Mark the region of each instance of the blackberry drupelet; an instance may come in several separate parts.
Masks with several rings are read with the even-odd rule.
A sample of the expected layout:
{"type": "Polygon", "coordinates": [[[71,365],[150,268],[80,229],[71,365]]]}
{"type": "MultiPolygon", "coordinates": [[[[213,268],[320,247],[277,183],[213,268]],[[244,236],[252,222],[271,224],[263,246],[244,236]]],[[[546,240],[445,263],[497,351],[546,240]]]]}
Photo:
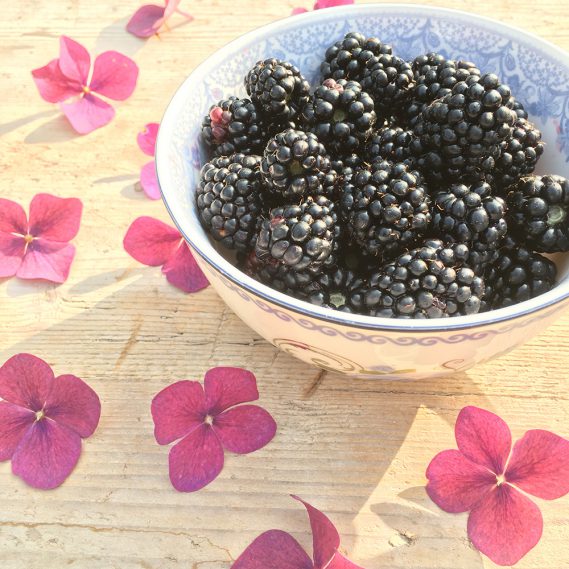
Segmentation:
{"type": "Polygon", "coordinates": [[[253,103],[248,99],[240,99],[236,97],[230,97],[220,101],[211,107],[209,112],[202,122],[202,135],[205,142],[211,149],[213,156],[229,156],[238,152],[245,154],[261,153],[267,139],[266,132],[261,117],[253,103]]]}
{"type": "Polygon", "coordinates": [[[215,240],[220,241],[226,248],[246,251],[253,247],[263,206],[261,193],[260,156],[235,154],[230,157],[218,157],[205,164],[201,171],[201,180],[196,192],[196,200],[201,222],[215,240]]]}
{"type": "Polygon", "coordinates": [[[307,102],[309,97],[309,84],[296,67],[290,63],[272,58],[259,62],[250,70],[245,79],[245,87],[252,100],[260,109],[268,121],[277,125],[296,119],[307,102]]]}
{"type": "Polygon", "coordinates": [[[336,227],[336,214],[334,210],[334,204],[324,196],[306,197],[300,205],[293,204],[275,208],[271,210],[269,219],[263,220],[256,242],[256,255],[262,261],[268,261],[273,259],[297,271],[321,267],[334,251],[337,234],[336,227]]]}
{"type": "Polygon", "coordinates": [[[314,134],[290,129],[278,134],[268,142],[261,164],[261,172],[266,186],[266,190],[274,196],[280,198],[322,193],[326,175],[330,169],[330,160],[325,148],[314,134]]]}
{"type": "Polygon", "coordinates": [[[370,167],[357,170],[351,180],[345,183],[340,202],[340,210],[352,239],[372,255],[378,255],[386,259],[392,258],[411,245],[428,230],[431,219],[430,200],[420,174],[402,163],[394,163],[387,161],[377,160],[370,167]]]}
{"type": "Polygon", "coordinates": [[[524,119],[528,120],[528,114],[521,102],[517,100],[512,96],[510,100],[509,108],[511,108],[516,114],[518,119],[524,119]]]}
{"type": "Polygon", "coordinates": [[[395,162],[403,162],[410,166],[414,166],[414,157],[412,151],[412,144],[414,137],[412,130],[405,130],[400,127],[383,127],[375,132],[367,144],[365,148],[364,154],[366,161],[370,163],[379,158],[395,162]]]}
{"type": "Polygon", "coordinates": [[[515,185],[511,187],[507,199],[509,210],[507,219],[510,230],[515,237],[528,248],[535,251],[552,253],[569,251],[569,181],[560,176],[548,176],[532,176],[523,178],[515,185]]]}
{"type": "Polygon", "coordinates": [[[317,87],[303,111],[302,117],[305,128],[316,135],[320,141],[324,144],[329,152],[337,156],[344,156],[357,152],[371,135],[377,118],[374,109],[374,102],[370,95],[361,89],[361,85],[355,81],[338,80],[338,82],[330,78],[317,87]]]}
{"type": "Polygon", "coordinates": [[[497,249],[507,232],[508,228],[505,217],[507,208],[503,199],[492,195],[492,188],[485,182],[480,181],[469,186],[464,184],[453,184],[446,190],[438,192],[433,196],[433,209],[432,230],[434,235],[438,236],[447,243],[464,243],[476,251],[482,252],[497,249]]]}
{"type": "Polygon", "coordinates": [[[439,182],[444,180],[455,181],[481,176],[492,171],[500,152],[500,143],[510,137],[517,114],[507,106],[511,99],[510,89],[499,81],[498,76],[491,74],[486,74],[481,77],[473,75],[455,84],[450,93],[434,101],[424,109],[414,128],[422,155],[418,160],[418,167],[428,174],[430,179],[439,182]]]}
{"type": "Polygon", "coordinates": [[[341,40],[336,42],[326,50],[325,59],[322,63],[320,68],[322,79],[331,78],[337,80],[341,79],[361,81],[367,61],[382,54],[391,54],[392,50],[391,46],[384,44],[377,38],[367,38],[362,34],[358,32],[350,32],[341,40]]]}
{"type": "Polygon", "coordinates": [[[346,267],[338,266],[323,272],[305,289],[305,296],[306,300],[316,305],[344,311],[350,311],[346,304],[351,292],[363,286],[363,280],[355,273],[346,267]]]}

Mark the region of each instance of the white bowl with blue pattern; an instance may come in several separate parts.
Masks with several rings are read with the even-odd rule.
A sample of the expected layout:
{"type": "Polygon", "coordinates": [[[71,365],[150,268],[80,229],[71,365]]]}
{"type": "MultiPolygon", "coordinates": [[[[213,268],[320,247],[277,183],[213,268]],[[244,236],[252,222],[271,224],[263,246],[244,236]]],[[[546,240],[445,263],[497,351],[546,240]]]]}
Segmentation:
{"type": "Polygon", "coordinates": [[[551,292],[517,305],[483,314],[446,319],[409,321],[384,319],[341,313],[299,301],[261,284],[239,271],[208,237],[199,222],[194,199],[201,164],[207,159],[200,141],[200,123],[212,103],[232,94],[244,95],[243,76],[258,60],[274,57],[290,61],[313,83],[317,80],[319,64],[327,47],[352,29],[392,44],[395,53],[409,60],[420,53],[436,51],[448,57],[474,61],[482,71],[497,73],[523,103],[542,133],[547,146],[537,172],[569,176],[569,55],[551,44],[533,35],[489,19],[457,11],[408,5],[380,4],[326,9],[283,19],[242,36],[208,58],[190,75],[175,94],[164,115],[157,143],[157,170],[164,201],[174,221],[190,245],[200,266],[220,296],[240,318],[263,337],[284,351],[324,369],[360,376],[428,377],[454,373],[508,352],[544,329],[561,314],[569,302],[569,269],[564,257],[558,260],[559,282],[551,292]]]}

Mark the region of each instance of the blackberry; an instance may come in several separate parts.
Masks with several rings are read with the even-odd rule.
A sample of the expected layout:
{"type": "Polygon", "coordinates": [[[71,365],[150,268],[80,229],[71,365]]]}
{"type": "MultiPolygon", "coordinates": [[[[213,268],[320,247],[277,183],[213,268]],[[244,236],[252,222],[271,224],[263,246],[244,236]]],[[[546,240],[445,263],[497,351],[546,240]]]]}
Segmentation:
{"type": "Polygon", "coordinates": [[[268,142],[261,164],[261,171],[267,190],[275,196],[285,197],[300,196],[310,193],[316,194],[322,192],[322,185],[330,168],[330,161],[325,148],[314,134],[290,129],[278,134],[268,142]]]}
{"type": "Polygon", "coordinates": [[[516,100],[512,95],[511,100],[511,102],[509,106],[516,114],[518,119],[528,119],[528,114],[523,105],[520,101],[516,100]]]}
{"type": "Polygon", "coordinates": [[[444,246],[442,242],[431,240],[426,244],[403,254],[371,276],[364,286],[352,292],[348,300],[348,307],[356,312],[377,316],[392,318],[433,318],[450,317],[477,313],[481,305],[481,297],[484,291],[484,281],[470,268],[462,265],[454,249],[444,246]]]}
{"type": "Polygon", "coordinates": [[[452,184],[448,190],[440,191],[433,196],[433,213],[432,226],[434,234],[441,237],[446,243],[464,243],[481,252],[498,248],[507,231],[506,214],[506,205],[503,199],[492,195],[492,190],[489,184],[481,181],[469,186],[464,184],[452,184]]]}
{"type": "Polygon", "coordinates": [[[431,179],[439,182],[445,180],[456,181],[475,176],[480,176],[493,170],[500,152],[500,143],[510,137],[517,114],[507,106],[511,100],[510,88],[501,83],[496,75],[487,74],[480,77],[473,75],[455,84],[450,93],[434,101],[423,110],[414,128],[422,154],[417,163],[419,168],[428,173],[431,179]]]}
{"type": "Polygon", "coordinates": [[[313,132],[326,147],[328,151],[338,156],[350,155],[358,150],[372,134],[372,130],[377,118],[374,109],[374,101],[366,92],[362,91],[361,85],[355,81],[339,80],[337,83],[334,79],[328,78],[317,88],[303,111],[303,119],[304,125],[309,131],[313,132]]]}
{"type": "Polygon", "coordinates": [[[569,181],[560,176],[532,176],[523,178],[515,185],[511,189],[507,197],[507,203],[509,208],[508,221],[509,227],[515,237],[529,248],[536,251],[552,253],[569,251],[569,181]]]}
{"type": "Polygon", "coordinates": [[[298,271],[305,269],[314,269],[323,265],[333,252],[336,239],[336,215],[334,211],[334,204],[324,196],[306,197],[300,205],[287,205],[272,209],[269,218],[263,221],[256,242],[256,255],[262,261],[268,261],[273,259],[298,271]]]}
{"type": "Polygon", "coordinates": [[[455,84],[460,81],[464,81],[471,75],[481,76],[481,72],[475,64],[467,61],[459,61],[449,60],[437,53],[429,53],[416,57],[411,64],[415,81],[415,85],[412,91],[409,104],[406,109],[404,119],[412,127],[420,114],[429,103],[450,93],[455,84]]]}
{"type": "Polygon", "coordinates": [[[351,292],[363,286],[363,280],[355,273],[349,269],[344,267],[334,267],[333,269],[323,272],[314,280],[310,284],[306,289],[304,293],[306,300],[316,305],[344,311],[350,311],[346,304],[351,292]]]}
{"type": "Polygon", "coordinates": [[[296,67],[290,63],[273,58],[259,62],[250,70],[245,79],[245,87],[252,100],[261,110],[264,115],[273,123],[280,124],[293,120],[300,115],[302,109],[308,101],[309,95],[309,84],[296,67]]]}
{"type": "Polygon", "coordinates": [[[254,104],[248,99],[241,99],[232,96],[225,100],[220,101],[211,107],[208,114],[202,121],[202,136],[206,144],[211,148],[213,156],[228,156],[238,152],[245,154],[255,154],[261,152],[266,141],[266,133],[260,116],[254,104]]]}
{"type": "Polygon", "coordinates": [[[236,154],[230,157],[216,157],[202,167],[200,183],[196,191],[196,200],[201,222],[215,240],[219,241],[226,247],[231,249],[246,250],[252,248],[257,231],[259,220],[263,207],[261,193],[260,156],[236,154]]]}
{"type": "Polygon", "coordinates": [[[361,81],[367,61],[382,54],[391,54],[392,50],[391,45],[383,44],[378,38],[366,38],[363,34],[356,32],[351,32],[346,34],[342,40],[336,42],[326,50],[325,59],[322,63],[320,69],[322,79],[331,78],[337,80],[341,79],[361,81]]]}
{"type": "Polygon", "coordinates": [[[378,117],[386,119],[392,115],[398,116],[406,106],[408,102],[415,84],[411,65],[399,57],[389,54],[383,54],[367,61],[363,77],[361,81],[362,88],[372,96],[375,102],[375,107],[378,117]]]}
{"type": "Polygon", "coordinates": [[[413,132],[409,130],[405,130],[399,127],[383,127],[374,134],[367,144],[364,153],[366,160],[371,163],[378,158],[395,162],[403,162],[412,167],[414,163],[414,158],[412,154],[412,142],[414,138],[413,132]]]}
{"type": "Polygon", "coordinates": [[[340,202],[340,209],[352,239],[369,253],[387,258],[392,258],[414,242],[419,237],[425,233],[431,221],[430,200],[419,172],[409,169],[407,165],[377,159],[369,168],[358,169],[349,182],[345,183],[340,202]]]}

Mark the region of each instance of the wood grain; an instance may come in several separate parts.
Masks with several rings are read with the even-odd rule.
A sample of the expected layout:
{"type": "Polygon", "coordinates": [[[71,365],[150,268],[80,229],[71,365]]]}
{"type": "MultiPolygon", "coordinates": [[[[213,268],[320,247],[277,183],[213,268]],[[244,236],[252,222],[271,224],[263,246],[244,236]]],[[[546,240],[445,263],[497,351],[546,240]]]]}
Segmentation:
{"type": "MultiPolygon", "coordinates": [[[[33,491],[11,475],[9,462],[0,464],[0,567],[11,569],[111,569],[225,569],[258,534],[270,528],[283,528],[311,547],[306,514],[287,494],[296,492],[327,512],[342,531],[342,549],[368,569],[478,569],[495,567],[470,546],[465,533],[466,515],[445,515],[430,502],[424,491],[426,465],[436,452],[454,445],[452,425],[460,408],[472,403],[501,413],[518,437],[528,428],[542,428],[569,434],[569,399],[567,391],[569,316],[564,316],[545,333],[505,357],[449,379],[425,381],[358,381],[319,371],[275,350],[241,323],[210,289],[188,297],[168,285],[158,270],[142,267],[124,253],[120,242],[130,222],[140,214],[168,218],[162,205],[145,199],[137,184],[139,168],[147,161],[134,142],[144,123],[159,120],[175,88],[199,62],[239,34],[289,14],[294,4],[310,5],[310,1],[193,0],[185,5],[196,20],[143,42],[125,33],[124,25],[138,2],[72,0],[11,2],[3,1],[0,28],[0,146],[1,196],[25,203],[40,190],[84,199],[84,220],[76,244],[79,251],[69,280],[63,287],[12,280],[0,282],[0,361],[25,350],[47,359],[58,373],[73,373],[87,380],[103,398],[103,414],[97,433],[86,442],[78,468],[60,489],[50,492],[33,491]],[[185,495],[172,490],[167,475],[167,449],[154,443],[149,407],[153,394],[176,379],[201,377],[208,368],[219,364],[249,367],[258,377],[262,404],[274,414],[280,429],[272,445],[249,456],[229,456],[220,478],[200,493],[185,495]],[[57,110],[39,99],[29,73],[56,55],[58,35],[67,33],[95,52],[113,48],[133,56],[142,70],[138,87],[130,101],[117,105],[117,118],[109,126],[86,137],[75,136],[57,110]]],[[[463,9],[518,25],[569,50],[568,19],[557,0],[439,0],[439,5],[463,9]]],[[[517,566],[521,569],[560,569],[569,565],[569,499],[541,503],[546,528],[540,544],[517,566]]]]}

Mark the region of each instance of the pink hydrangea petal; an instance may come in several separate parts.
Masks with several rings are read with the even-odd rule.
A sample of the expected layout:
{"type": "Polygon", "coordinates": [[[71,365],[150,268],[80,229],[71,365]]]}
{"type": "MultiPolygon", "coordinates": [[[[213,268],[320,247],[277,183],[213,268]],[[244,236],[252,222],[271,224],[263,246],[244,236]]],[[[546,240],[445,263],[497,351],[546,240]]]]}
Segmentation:
{"type": "Polygon", "coordinates": [[[305,506],[309,517],[313,539],[313,557],[315,568],[323,568],[327,566],[335,555],[340,544],[340,537],[337,530],[329,518],[319,510],[297,496],[291,496],[305,506]]]}
{"type": "Polygon", "coordinates": [[[155,427],[154,432],[156,440],[160,445],[166,445],[184,436],[203,423],[207,412],[204,393],[202,386],[199,382],[185,380],[175,383],[160,391],[154,398],[151,404],[151,411],[155,427]]]}
{"type": "Polygon", "coordinates": [[[140,149],[146,154],[150,156],[155,156],[156,141],[159,127],[159,123],[153,122],[145,125],[143,131],[139,132],[137,136],[137,142],[140,149]]]}
{"type": "Polygon", "coordinates": [[[515,445],[507,469],[506,479],[523,490],[540,498],[550,500],[560,498],[569,492],[569,441],[553,433],[542,430],[530,430],[515,445]]]}
{"type": "Polygon", "coordinates": [[[543,522],[540,510],[531,500],[506,483],[489,493],[471,512],[468,521],[468,534],[474,546],[496,564],[505,566],[514,565],[537,544],[542,534],[543,522]]]}
{"type": "Polygon", "coordinates": [[[8,359],[0,369],[0,398],[10,403],[27,408],[35,412],[42,409],[52,387],[54,379],[54,375],[50,366],[43,360],[33,355],[25,353],[20,353],[8,359]]]}
{"type": "Polygon", "coordinates": [[[71,80],[64,75],[61,70],[59,64],[59,59],[54,59],[44,66],[33,70],[32,73],[33,78],[40,95],[45,101],[53,103],[59,103],[83,92],[81,84],[71,80]]]}
{"type": "Polygon", "coordinates": [[[213,425],[215,431],[225,449],[238,454],[246,454],[258,450],[266,445],[274,438],[277,426],[271,415],[263,408],[253,405],[243,405],[224,412],[216,416],[213,425]]]}
{"type": "Polygon", "coordinates": [[[209,411],[212,415],[216,415],[221,412],[231,407],[239,404],[259,400],[259,395],[255,377],[253,373],[245,369],[233,367],[216,367],[208,370],[205,375],[204,380],[204,389],[206,397],[206,404],[209,411]]]}
{"type": "Polygon", "coordinates": [[[305,8],[299,7],[296,7],[291,11],[291,15],[296,15],[304,13],[306,13],[309,11],[305,8]]]}
{"type": "Polygon", "coordinates": [[[177,10],[181,0],[166,0],[166,6],[164,12],[164,20],[166,20],[171,17],[176,10],[177,10]]]}
{"type": "Polygon", "coordinates": [[[28,232],[28,222],[26,213],[20,204],[11,200],[0,198],[0,233],[18,233],[23,235],[28,232]]]}
{"type": "Polygon", "coordinates": [[[44,419],[34,423],[25,435],[16,449],[12,457],[12,470],[14,474],[20,477],[31,486],[42,489],[50,489],[60,486],[70,474],[78,462],[81,451],[81,439],[78,434],[64,425],[48,419],[44,419]]]}
{"type": "Polygon", "coordinates": [[[141,186],[146,196],[150,199],[157,200],[161,198],[161,193],[156,172],[155,160],[152,161],[144,165],[141,170],[140,176],[141,186]]]}
{"type": "Polygon", "coordinates": [[[15,276],[23,260],[26,248],[26,243],[23,237],[22,237],[0,232],[0,278],[15,276]]]}
{"type": "Polygon", "coordinates": [[[140,263],[151,266],[162,266],[175,252],[179,248],[182,238],[180,234],[177,230],[157,219],[147,216],[143,216],[136,219],[130,226],[124,238],[123,245],[127,253],[140,263]]]}
{"type": "Polygon", "coordinates": [[[72,244],[50,241],[42,239],[38,239],[30,243],[21,265],[16,273],[19,278],[26,279],[41,279],[60,284],[67,280],[75,254],[75,248],[72,244]]]}
{"type": "Polygon", "coordinates": [[[59,67],[63,75],[73,82],[82,85],[87,85],[91,62],[89,53],[82,45],[66,36],[60,36],[60,48],[59,67]]]}
{"type": "Polygon", "coordinates": [[[363,569],[362,567],[357,565],[348,559],[338,552],[337,552],[332,559],[331,563],[325,569],[363,569]]]}
{"type": "Polygon", "coordinates": [[[281,569],[312,569],[313,565],[309,557],[296,540],[289,534],[280,530],[269,530],[256,538],[236,560],[231,569],[266,569],[270,568],[281,569]]]}
{"type": "Polygon", "coordinates": [[[426,474],[428,481],[426,489],[429,496],[434,503],[446,512],[457,513],[471,510],[497,483],[496,475],[484,467],[476,464],[466,458],[458,450],[447,450],[436,455],[429,465],[426,474]]]}
{"type": "Polygon", "coordinates": [[[506,423],[494,413],[473,406],[469,406],[462,409],[457,419],[455,427],[455,435],[459,450],[470,460],[499,474],[503,473],[511,448],[512,442],[511,433],[506,423]]]}
{"type": "Polygon", "coordinates": [[[35,421],[36,417],[34,412],[23,407],[9,403],[5,401],[0,401],[0,461],[4,461],[11,458],[19,443],[27,431],[35,421]]]}
{"type": "Polygon", "coordinates": [[[76,132],[80,134],[87,134],[110,123],[115,115],[115,110],[111,105],[99,98],[89,93],[72,103],[60,103],[60,108],[65,115],[76,132]]]}
{"type": "Polygon", "coordinates": [[[354,4],[354,0],[317,0],[314,5],[314,10],[336,7],[346,5],[350,5],[354,4]]]}
{"type": "Polygon", "coordinates": [[[224,455],[222,445],[210,426],[203,425],[195,429],[172,448],[169,455],[169,461],[170,479],[173,485],[178,491],[187,492],[196,491],[204,487],[214,480],[222,470],[224,463],[224,455]]]}
{"type": "Polygon", "coordinates": [[[144,5],[137,10],[130,19],[126,26],[128,32],[140,38],[146,38],[155,34],[163,23],[164,19],[165,8],[157,5],[144,5]]]}
{"type": "Polygon", "coordinates": [[[93,75],[90,84],[90,89],[95,92],[111,99],[120,101],[125,100],[132,94],[136,86],[139,70],[137,64],[130,58],[116,51],[108,51],[97,56],[94,64],[93,75]]]}
{"type": "Polygon", "coordinates": [[[74,430],[82,439],[91,436],[97,427],[100,418],[101,406],[99,398],[93,389],[78,377],[71,375],[63,375],[56,378],[51,391],[46,401],[44,410],[47,417],[74,430]]]}
{"type": "Polygon", "coordinates": [[[209,286],[209,282],[197,264],[188,246],[184,240],[180,245],[174,254],[168,260],[163,267],[162,271],[166,276],[169,283],[187,293],[192,293],[197,292],[209,286]]]}
{"type": "Polygon", "coordinates": [[[41,237],[52,241],[65,242],[72,240],[77,234],[79,230],[83,206],[81,200],[74,198],[60,198],[49,194],[41,193],[33,197],[30,205],[29,226],[29,233],[35,237],[41,237]]]}

